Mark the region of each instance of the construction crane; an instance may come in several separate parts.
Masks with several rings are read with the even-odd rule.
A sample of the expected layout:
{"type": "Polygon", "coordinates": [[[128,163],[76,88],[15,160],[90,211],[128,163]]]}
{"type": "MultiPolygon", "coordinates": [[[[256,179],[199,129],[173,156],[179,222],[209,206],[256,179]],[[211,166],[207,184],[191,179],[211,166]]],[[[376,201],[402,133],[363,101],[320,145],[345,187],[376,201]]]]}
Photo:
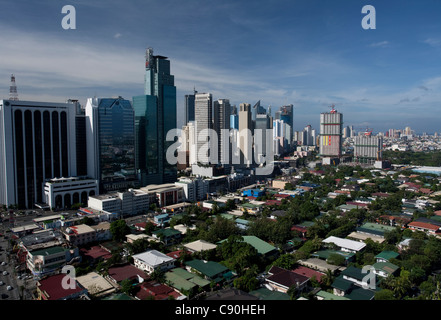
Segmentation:
{"type": "Polygon", "coordinates": [[[331,109],[330,113],[336,113],[337,111],[335,109],[335,105],[333,104],[330,106],[329,106],[331,109]]]}

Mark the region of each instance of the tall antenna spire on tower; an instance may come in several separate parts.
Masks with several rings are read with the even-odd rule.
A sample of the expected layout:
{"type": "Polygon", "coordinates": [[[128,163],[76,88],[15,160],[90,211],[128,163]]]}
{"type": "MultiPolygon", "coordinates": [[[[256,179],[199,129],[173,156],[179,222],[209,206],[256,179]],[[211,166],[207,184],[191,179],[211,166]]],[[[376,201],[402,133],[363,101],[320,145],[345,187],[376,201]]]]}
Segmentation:
{"type": "Polygon", "coordinates": [[[15,83],[15,78],[14,74],[11,74],[11,80],[10,91],[10,95],[9,100],[17,101],[19,100],[17,90],[16,81],[15,83]]]}

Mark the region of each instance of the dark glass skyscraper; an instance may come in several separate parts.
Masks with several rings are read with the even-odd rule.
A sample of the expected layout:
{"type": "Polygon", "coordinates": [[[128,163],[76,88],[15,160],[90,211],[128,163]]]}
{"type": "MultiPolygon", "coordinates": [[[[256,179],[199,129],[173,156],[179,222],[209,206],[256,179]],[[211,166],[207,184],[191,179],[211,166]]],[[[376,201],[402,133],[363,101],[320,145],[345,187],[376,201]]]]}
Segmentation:
{"type": "Polygon", "coordinates": [[[177,181],[177,170],[176,165],[168,164],[166,157],[167,148],[172,145],[175,141],[166,141],[166,136],[168,131],[176,128],[177,124],[176,113],[176,88],[174,84],[174,76],[170,74],[170,62],[167,57],[157,55],[153,55],[153,49],[149,48],[146,52],[145,77],[145,91],[143,96],[137,96],[133,97],[133,105],[135,112],[135,130],[136,134],[135,139],[137,148],[136,155],[136,161],[138,178],[143,186],[150,184],[157,184],[177,181]]]}
{"type": "Polygon", "coordinates": [[[195,96],[197,92],[198,91],[194,90],[193,94],[191,94],[185,95],[185,125],[187,125],[187,123],[191,121],[195,121],[195,96]]]}
{"type": "Polygon", "coordinates": [[[99,182],[100,193],[117,190],[123,190],[138,185],[135,173],[135,141],[134,112],[130,101],[119,97],[117,98],[89,98],[86,105],[86,123],[87,145],[88,169],[88,175],[98,180],[99,182]]]}

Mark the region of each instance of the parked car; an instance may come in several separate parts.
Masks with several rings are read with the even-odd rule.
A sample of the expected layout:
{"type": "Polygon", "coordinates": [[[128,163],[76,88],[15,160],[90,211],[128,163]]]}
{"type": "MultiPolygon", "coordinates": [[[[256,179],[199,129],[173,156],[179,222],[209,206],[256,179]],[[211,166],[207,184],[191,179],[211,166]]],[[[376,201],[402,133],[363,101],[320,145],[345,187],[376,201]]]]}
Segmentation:
{"type": "Polygon", "coordinates": [[[7,290],[10,291],[13,289],[11,286],[7,286],[7,290]]]}

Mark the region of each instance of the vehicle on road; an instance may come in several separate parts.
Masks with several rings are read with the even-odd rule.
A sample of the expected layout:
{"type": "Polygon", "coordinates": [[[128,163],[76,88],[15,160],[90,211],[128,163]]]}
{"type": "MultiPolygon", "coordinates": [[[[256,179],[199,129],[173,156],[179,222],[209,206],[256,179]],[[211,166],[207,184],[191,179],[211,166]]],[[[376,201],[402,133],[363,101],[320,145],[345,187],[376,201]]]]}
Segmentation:
{"type": "Polygon", "coordinates": [[[7,290],[10,291],[13,289],[11,286],[7,286],[7,290]]]}

